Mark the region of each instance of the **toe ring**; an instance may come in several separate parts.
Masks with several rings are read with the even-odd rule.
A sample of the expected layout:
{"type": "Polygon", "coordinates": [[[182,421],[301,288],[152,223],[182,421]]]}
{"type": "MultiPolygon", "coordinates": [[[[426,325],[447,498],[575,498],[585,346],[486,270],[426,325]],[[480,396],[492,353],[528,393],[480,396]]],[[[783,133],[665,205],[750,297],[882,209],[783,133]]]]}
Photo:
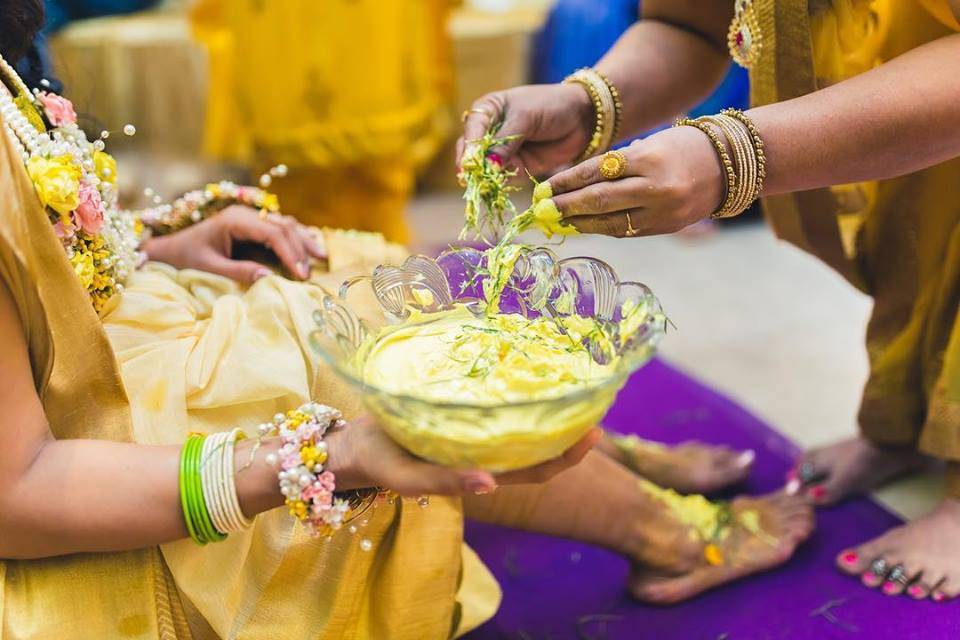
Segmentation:
{"type": "Polygon", "coordinates": [[[799,471],[799,475],[801,482],[806,483],[810,481],[814,478],[815,472],[814,464],[808,461],[801,464],[799,471]]]}
{"type": "Polygon", "coordinates": [[[871,573],[878,577],[883,577],[887,574],[888,568],[888,564],[886,560],[882,558],[877,558],[871,563],[870,568],[871,573]]]}
{"type": "Polygon", "coordinates": [[[909,580],[903,565],[898,564],[891,569],[887,577],[889,581],[899,584],[903,586],[907,586],[909,580]]]}

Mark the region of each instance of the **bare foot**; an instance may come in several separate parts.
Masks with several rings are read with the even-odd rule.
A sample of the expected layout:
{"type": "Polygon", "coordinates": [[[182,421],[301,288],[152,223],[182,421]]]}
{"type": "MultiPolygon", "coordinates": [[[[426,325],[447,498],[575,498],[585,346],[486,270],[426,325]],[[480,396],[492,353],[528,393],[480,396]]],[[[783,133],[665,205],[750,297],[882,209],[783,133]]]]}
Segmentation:
{"type": "Polygon", "coordinates": [[[736,451],[720,446],[712,446],[696,442],[689,442],[674,446],[667,446],[630,435],[625,436],[608,431],[597,447],[605,454],[657,485],[688,494],[712,493],[743,481],[749,475],[755,456],[754,450],[736,451]]]}
{"type": "Polygon", "coordinates": [[[639,600],[657,604],[673,604],[725,583],[778,566],[786,561],[814,529],[813,509],[803,498],[780,493],[758,498],[739,498],[726,506],[708,501],[701,496],[685,496],[641,482],[641,486],[652,498],[653,512],[641,523],[637,524],[636,536],[629,548],[634,564],[629,583],[631,594],[639,600]]]}
{"type": "Polygon", "coordinates": [[[883,449],[862,438],[855,438],[806,453],[787,477],[787,493],[804,493],[816,505],[833,504],[854,495],[862,494],[904,473],[918,469],[928,463],[929,459],[913,449],[883,449]]]}
{"type": "Polygon", "coordinates": [[[880,587],[883,593],[893,596],[905,593],[916,600],[930,598],[938,603],[960,596],[960,555],[957,544],[960,539],[960,499],[947,499],[931,513],[915,521],[893,529],[879,537],[857,548],[844,551],[837,558],[838,567],[845,573],[860,577],[863,584],[871,588],[880,587]]]}

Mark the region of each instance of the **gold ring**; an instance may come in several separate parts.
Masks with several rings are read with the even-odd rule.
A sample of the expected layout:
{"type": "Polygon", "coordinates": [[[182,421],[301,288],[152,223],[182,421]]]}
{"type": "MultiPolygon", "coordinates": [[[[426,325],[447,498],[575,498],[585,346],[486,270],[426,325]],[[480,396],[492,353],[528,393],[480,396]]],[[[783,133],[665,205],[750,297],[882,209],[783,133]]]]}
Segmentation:
{"type": "Polygon", "coordinates": [[[627,167],[627,158],[621,151],[609,151],[600,158],[599,171],[602,177],[607,180],[615,180],[620,178],[625,174],[627,167]]]}
{"type": "Polygon", "coordinates": [[[468,109],[464,110],[461,116],[461,122],[465,122],[471,114],[479,114],[486,115],[488,118],[493,119],[494,113],[487,109],[473,107],[468,109]]]}
{"type": "Polygon", "coordinates": [[[625,237],[634,237],[640,232],[632,227],[632,223],[631,216],[628,210],[625,214],[627,224],[627,228],[625,232],[625,237]]]}

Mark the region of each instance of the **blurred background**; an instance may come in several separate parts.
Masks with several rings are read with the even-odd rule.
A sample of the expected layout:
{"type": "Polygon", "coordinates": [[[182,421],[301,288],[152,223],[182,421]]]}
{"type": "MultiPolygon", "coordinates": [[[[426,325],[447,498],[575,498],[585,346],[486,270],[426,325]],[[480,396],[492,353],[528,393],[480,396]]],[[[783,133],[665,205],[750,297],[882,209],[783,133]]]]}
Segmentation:
{"type": "MultiPolygon", "coordinates": [[[[168,199],[213,179],[256,183],[268,168],[283,163],[290,171],[271,181],[285,211],[313,224],[377,230],[420,251],[433,251],[456,238],[464,212],[453,169],[460,113],[483,93],[529,82],[557,82],[577,68],[594,64],[639,14],[638,0],[216,0],[48,0],[47,40],[29,63],[28,73],[56,76],[89,131],[120,131],[127,122],[136,126],[136,136],[112,135],[108,143],[119,159],[124,197],[130,205],[147,203],[146,191],[168,199]]],[[[622,274],[651,285],[679,330],[664,341],[665,358],[734,398],[804,446],[820,444],[851,435],[867,364],[862,341],[869,303],[822,264],[773,238],[755,211],[746,220],[669,237],[633,239],[573,238],[557,249],[562,254],[590,254],[609,261],[622,274]]],[[[926,511],[937,497],[921,477],[891,487],[879,497],[906,516],[926,511]]],[[[747,104],[746,75],[736,67],[696,114],[747,104]]]]}

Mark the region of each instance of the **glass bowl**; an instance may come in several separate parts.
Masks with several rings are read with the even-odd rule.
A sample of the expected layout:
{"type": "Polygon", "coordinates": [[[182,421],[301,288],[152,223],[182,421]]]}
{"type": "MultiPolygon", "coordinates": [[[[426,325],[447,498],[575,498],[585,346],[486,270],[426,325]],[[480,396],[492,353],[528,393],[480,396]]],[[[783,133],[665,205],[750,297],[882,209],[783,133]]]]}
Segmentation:
{"type": "Polygon", "coordinates": [[[518,313],[530,318],[576,315],[597,320],[602,334],[586,345],[595,361],[606,364],[617,356],[612,376],[598,383],[550,398],[490,405],[444,403],[391,392],[363,382],[357,350],[386,323],[402,323],[414,309],[429,313],[464,305],[479,316],[487,311],[481,276],[486,264],[485,253],[472,247],[451,248],[436,258],[414,255],[399,266],[380,265],[371,275],[344,281],[337,296],[326,296],[313,316],[318,328],[311,335],[311,345],[338,374],[361,389],[365,404],[391,437],[410,452],[435,463],[460,468],[482,468],[496,473],[531,466],[562,454],[601,420],[629,375],[650,360],[665,329],[665,318],[656,298],[644,284],[620,281],[614,269],[598,259],[583,257],[561,259],[545,247],[524,250],[508,278],[499,305],[501,313],[518,313]],[[361,319],[353,308],[370,307],[371,297],[378,308],[374,318],[361,319]],[[625,310],[632,310],[629,333],[620,323],[625,310]]]}

